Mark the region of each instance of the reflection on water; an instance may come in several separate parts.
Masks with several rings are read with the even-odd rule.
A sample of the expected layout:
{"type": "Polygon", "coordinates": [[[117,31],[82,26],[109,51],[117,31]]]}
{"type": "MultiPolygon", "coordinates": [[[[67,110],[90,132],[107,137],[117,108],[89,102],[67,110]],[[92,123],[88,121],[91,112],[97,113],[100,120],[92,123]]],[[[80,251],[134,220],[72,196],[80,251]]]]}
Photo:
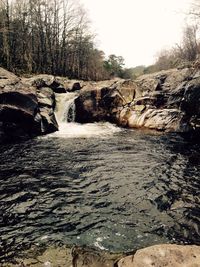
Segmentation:
{"type": "Polygon", "coordinates": [[[108,125],[108,124],[93,125],[100,134],[93,138],[92,134],[71,138],[53,135],[28,141],[24,143],[2,146],[0,157],[1,170],[0,177],[1,182],[0,191],[0,260],[11,258],[30,246],[44,246],[73,244],[93,246],[112,251],[125,251],[158,243],[171,242],[200,244],[200,182],[199,178],[200,164],[199,159],[200,153],[199,146],[188,143],[176,135],[148,135],[139,131],[125,130],[117,130],[108,125]]]}

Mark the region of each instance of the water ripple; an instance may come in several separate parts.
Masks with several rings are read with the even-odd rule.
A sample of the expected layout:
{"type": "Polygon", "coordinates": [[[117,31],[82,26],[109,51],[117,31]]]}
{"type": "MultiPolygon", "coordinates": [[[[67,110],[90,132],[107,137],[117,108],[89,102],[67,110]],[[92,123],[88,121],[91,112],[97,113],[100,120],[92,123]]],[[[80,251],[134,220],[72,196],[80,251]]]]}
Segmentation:
{"type": "Polygon", "coordinates": [[[188,143],[176,135],[146,135],[139,131],[124,131],[118,131],[106,138],[78,138],[74,139],[50,137],[30,140],[22,144],[5,145],[1,148],[0,165],[0,260],[14,255],[20,251],[32,245],[49,245],[53,243],[74,244],[96,246],[115,251],[123,251],[163,242],[171,242],[200,244],[200,184],[199,175],[200,167],[199,160],[200,150],[198,145],[188,143]]]}

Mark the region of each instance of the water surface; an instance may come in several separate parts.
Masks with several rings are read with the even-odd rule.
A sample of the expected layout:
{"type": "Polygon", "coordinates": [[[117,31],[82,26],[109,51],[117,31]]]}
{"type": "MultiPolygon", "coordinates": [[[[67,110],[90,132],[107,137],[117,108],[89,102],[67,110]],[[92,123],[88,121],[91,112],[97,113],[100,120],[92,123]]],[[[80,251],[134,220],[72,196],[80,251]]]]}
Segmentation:
{"type": "Polygon", "coordinates": [[[0,165],[0,259],[4,260],[15,256],[31,246],[68,245],[76,244],[81,245],[87,245],[111,251],[127,251],[153,244],[170,242],[200,244],[200,181],[199,177],[200,169],[200,150],[198,145],[189,143],[177,135],[160,135],[148,134],[135,130],[123,130],[109,124],[88,124],[84,126],[73,123],[67,126],[73,128],[66,134],[62,131],[48,136],[27,141],[23,143],[1,145],[0,165]]]}

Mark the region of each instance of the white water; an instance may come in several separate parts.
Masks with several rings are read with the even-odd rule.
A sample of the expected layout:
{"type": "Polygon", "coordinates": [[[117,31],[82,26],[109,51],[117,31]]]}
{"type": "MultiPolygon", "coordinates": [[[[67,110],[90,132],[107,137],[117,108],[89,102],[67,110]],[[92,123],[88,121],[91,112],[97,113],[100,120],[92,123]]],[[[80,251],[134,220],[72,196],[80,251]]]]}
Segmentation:
{"type": "Polygon", "coordinates": [[[101,137],[105,138],[106,137],[112,135],[116,132],[122,131],[121,130],[121,129],[112,124],[108,123],[109,122],[90,123],[82,124],[76,123],[74,122],[75,116],[75,108],[74,101],[77,97],[77,93],[67,93],[63,94],[56,94],[56,108],[55,113],[56,117],[59,127],[59,131],[49,135],[47,135],[51,137],[72,138],[82,138],[101,137]],[[72,121],[70,122],[66,121],[68,120],[72,121]]]}

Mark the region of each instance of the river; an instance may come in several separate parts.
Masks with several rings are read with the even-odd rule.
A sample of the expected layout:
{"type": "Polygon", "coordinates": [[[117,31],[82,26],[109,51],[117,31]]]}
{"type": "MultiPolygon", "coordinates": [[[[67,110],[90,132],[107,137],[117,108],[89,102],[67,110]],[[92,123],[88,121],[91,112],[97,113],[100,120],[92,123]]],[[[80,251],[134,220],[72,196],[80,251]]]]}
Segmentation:
{"type": "Polygon", "coordinates": [[[26,141],[22,143],[7,144],[1,145],[0,164],[0,261],[17,256],[20,252],[33,246],[72,245],[85,245],[115,252],[127,251],[159,243],[200,244],[200,145],[190,142],[175,134],[164,134],[148,133],[138,130],[122,129],[108,123],[98,123],[81,125],[73,122],[68,122],[64,119],[66,112],[70,113],[69,120],[73,121],[73,102],[70,96],[67,109],[63,109],[63,103],[57,111],[58,120],[60,125],[60,131],[56,133],[26,141]]]}

